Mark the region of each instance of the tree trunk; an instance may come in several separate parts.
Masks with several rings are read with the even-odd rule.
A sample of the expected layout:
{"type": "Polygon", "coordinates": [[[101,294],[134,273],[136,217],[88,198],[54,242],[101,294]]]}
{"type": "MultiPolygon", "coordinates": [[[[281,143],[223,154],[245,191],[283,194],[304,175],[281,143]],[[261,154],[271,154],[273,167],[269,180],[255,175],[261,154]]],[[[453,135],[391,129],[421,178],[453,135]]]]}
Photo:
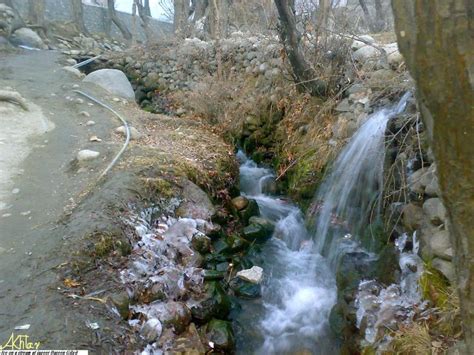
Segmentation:
{"type": "Polygon", "coordinates": [[[209,5],[209,32],[212,39],[217,37],[220,39],[227,37],[229,25],[229,4],[228,0],[211,0],[209,5]]]}
{"type": "Polygon", "coordinates": [[[128,41],[132,40],[132,35],[125,24],[120,20],[116,12],[115,7],[115,1],[113,0],[109,0],[107,1],[108,7],[108,11],[109,17],[112,21],[117,27],[120,31],[123,37],[128,41]]]}
{"type": "Polygon", "coordinates": [[[421,113],[429,135],[437,166],[442,198],[447,208],[450,234],[454,252],[454,260],[457,277],[467,354],[474,354],[474,157],[474,48],[473,44],[474,24],[474,9],[470,0],[392,0],[399,47],[406,60],[407,66],[416,82],[421,113]]]}
{"type": "Polygon", "coordinates": [[[324,96],[326,89],[326,83],[320,79],[317,79],[314,71],[305,59],[301,50],[300,45],[301,36],[296,27],[296,22],[294,8],[294,0],[274,0],[278,11],[280,24],[279,29],[280,36],[293,71],[293,77],[299,91],[302,92],[307,92],[315,96],[324,96]]]}
{"type": "Polygon", "coordinates": [[[374,0],[375,2],[375,19],[374,23],[375,31],[378,32],[382,32],[385,27],[385,15],[383,10],[382,1],[383,0],[374,0]]]}
{"type": "Polygon", "coordinates": [[[209,4],[208,0],[193,0],[192,5],[193,21],[194,23],[204,17],[209,4]]]}
{"type": "Polygon", "coordinates": [[[85,26],[83,12],[83,7],[82,0],[71,0],[72,9],[74,22],[77,28],[77,30],[87,35],[89,34],[89,33],[85,26]]]}
{"type": "Polygon", "coordinates": [[[367,25],[367,26],[371,31],[375,31],[373,24],[372,18],[370,14],[369,10],[366,4],[366,0],[359,0],[359,3],[361,7],[364,14],[365,21],[367,25]]]}
{"type": "Polygon", "coordinates": [[[134,0],[140,18],[142,22],[142,27],[145,34],[147,43],[151,43],[153,41],[154,37],[150,27],[149,24],[150,17],[146,14],[147,12],[145,5],[143,4],[141,0],[134,0]]]}
{"type": "Polygon", "coordinates": [[[181,38],[185,38],[188,33],[188,19],[190,6],[189,8],[189,0],[174,0],[174,31],[176,36],[181,38]]]}
{"type": "Polygon", "coordinates": [[[317,24],[316,24],[318,28],[320,33],[326,29],[327,29],[328,25],[328,20],[331,7],[331,0],[320,0],[319,3],[318,13],[317,20],[317,24]]]}
{"type": "Polygon", "coordinates": [[[149,0],[144,0],[144,12],[145,16],[151,17],[151,13],[150,4],[149,0]]]}
{"type": "Polygon", "coordinates": [[[28,18],[31,24],[37,25],[40,26],[44,26],[45,0],[28,0],[28,18]]]}

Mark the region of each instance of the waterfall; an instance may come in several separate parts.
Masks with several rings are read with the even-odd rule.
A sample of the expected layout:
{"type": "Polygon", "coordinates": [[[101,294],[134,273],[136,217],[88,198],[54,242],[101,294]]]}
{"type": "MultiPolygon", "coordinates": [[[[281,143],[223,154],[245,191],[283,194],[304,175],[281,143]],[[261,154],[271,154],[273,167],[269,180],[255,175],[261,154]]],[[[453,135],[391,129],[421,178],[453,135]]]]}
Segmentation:
{"type": "Polygon", "coordinates": [[[335,258],[345,250],[350,251],[358,247],[357,235],[368,223],[368,215],[377,213],[383,178],[384,134],[388,120],[404,110],[409,94],[405,94],[395,107],[381,109],[367,118],[366,122],[356,133],[334,163],[331,173],[327,176],[315,198],[315,233],[310,233],[299,208],[284,198],[267,194],[266,184],[274,178],[273,171],[258,166],[240,151],[237,156],[240,162],[240,186],[242,194],[257,201],[262,216],[274,222],[276,226],[273,237],[263,247],[257,263],[263,267],[265,275],[261,300],[243,301],[241,310],[235,320],[240,325],[237,334],[237,348],[239,354],[281,354],[300,353],[323,354],[338,353],[338,348],[329,328],[328,317],[337,297],[337,292],[333,264],[335,258]]]}
{"type": "Polygon", "coordinates": [[[365,122],[354,135],[335,161],[330,173],[324,180],[316,195],[313,205],[316,217],[315,226],[315,234],[316,247],[319,253],[327,256],[333,266],[337,258],[342,252],[352,250],[358,247],[359,238],[364,229],[380,212],[381,192],[383,188],[384,136],[387,123],[390,118],[404,111],[410,93],[406,93],[398,103],[390,108],[384,108],[370,115],[365,122]]]}

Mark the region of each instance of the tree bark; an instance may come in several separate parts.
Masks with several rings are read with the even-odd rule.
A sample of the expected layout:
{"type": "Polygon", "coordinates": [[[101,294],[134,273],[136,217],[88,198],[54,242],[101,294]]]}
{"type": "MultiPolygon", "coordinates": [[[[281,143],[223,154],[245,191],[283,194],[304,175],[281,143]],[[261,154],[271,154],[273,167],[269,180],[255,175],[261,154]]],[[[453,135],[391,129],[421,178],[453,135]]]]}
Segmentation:
{"type": "Polygon", "coordinates": [[[189,6],[189,0],[174,0],[174,30],[176,36],[181,38],[185,38],[187,36],[189,28],[188,27],[188,19],[190,7],[189,6]]]}
{"type": "Polygon", "coordinates": [[[77,28],[77,30],[87,35],[90,34],[85,26],[83,12],[83,7],[82,0],[71,0],[72,9],[74,22],[77,28]]]}
{"type": "Polygon", "coordinates": [[[31,24],[37,25],[40,26],[44,26],[45,0],[28,0],[28,18],[31,24]]]}
{"type": "Polygon", "coordinates": [[[144,0],[144,12],[145,16],[151,17],[151,11],[150,4],[149,0],[144,0]]]}
{"type": "Polygon", "coordinates": [[[374,24],[375,30],[376,32],[380,32],[384,29],[385,25],[385,15],[383,10],[382,1],[383,0],[374,0],[375,4],[375,19],[374,24]]]}
{"type": "Polygon", "coordinates": [[[209,6],[209,32],[212,38],[217,38],[221,39],[227,37],[228,33],[229,25],[229,0],[211,0],[209,6]]]}
{"type": "Polygon", "coordinates": [[[109,17],[111,20],[117,27],[120,31],[123,37],[128,41],[132,39],[132,35],[127,27],[119,18],[116,12],[115,7],[115,1],[113,0],[109,0],[107,1],[108,7],[108,13],[109,17]]]}
{"type": "Polygon", "coordinates": [[[145,34],[147,43],[151,43],[152,42],[154,37],[150,27],[149,24],[150,17],[147,14],[146,6],[143,4],[141,0],[134,0],[140,18],[142,22],[142,27],[145,34]]]}
{"type": "Polygon", "coordinates": [[[324,96],[326,89],[326,83],[320,79],[316,79],[316,74],[305,59],[300,47],[301,36],[296,27],[296,22],[294,8],[294,0],[274,0],[278,11],[280,24],[279,29],[280,36],[293,71],[293,77],[297,87],[300,92],[307,92],[314,96],[324,96]]]}
{"type": "Polygon", "coordinates": [[[454,252],[454,260],[457,277],[467,354],[474,354],[474,163],[474,40],[474,8],[471,0],[392,0],[395,19],[396,32],[400,49],[406,60],[407,66],[416,82],[419,103],[423,119],[427,129],[437,165],[438,175],[442,197],[448,211],[449,229],[454,252]]]}

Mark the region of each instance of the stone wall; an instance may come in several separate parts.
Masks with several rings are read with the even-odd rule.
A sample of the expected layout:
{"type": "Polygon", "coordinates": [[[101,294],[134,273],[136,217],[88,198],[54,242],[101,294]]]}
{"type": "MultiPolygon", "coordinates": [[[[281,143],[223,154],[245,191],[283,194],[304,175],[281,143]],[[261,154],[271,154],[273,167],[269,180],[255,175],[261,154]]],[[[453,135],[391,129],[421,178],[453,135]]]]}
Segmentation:
{"type": "MultiPolygon", "coordinates": [[[[105,33],[107,25],[107,9],[102,7],[88,5],[84,5],[84,19],[86,27],[91,33],[105,33]]],[[[72,8],[70,0],[46,0],[46,6],[45,11],[46,19],[50,21],[73,21],[72,8]]],[[[154,19],[151,19],[150,24],[155,34],[159,37],[163,37],[172,32],[173,26],[172,24],[154,19]]],[[[28,9],[28,0],[15,0],[14,2],[21,15],[26,17],[28,9]]],[[[127,26],[131,31],[132,27],[132,15],[117,11],[118,16],[127,26]]],[[[145,39],[144,33],[141,27],[139,18],[137,15],[137,29],[138,37],[143,40],[145,39]]],[[[118,39],[122,39],[120,32],[116,26],[112,24],[111,31],[111,35],[118,39]]]]}

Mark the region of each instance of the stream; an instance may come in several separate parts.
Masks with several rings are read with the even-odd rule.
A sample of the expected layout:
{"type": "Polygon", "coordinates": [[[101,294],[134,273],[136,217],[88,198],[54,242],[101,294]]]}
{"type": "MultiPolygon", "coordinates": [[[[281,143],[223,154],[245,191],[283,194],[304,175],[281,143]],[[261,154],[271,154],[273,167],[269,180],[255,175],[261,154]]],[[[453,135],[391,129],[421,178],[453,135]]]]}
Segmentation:
{"type": "Polygon", "coordinates": [[[237,156],[240,162],[240,184],[241,194],[258,202],[261,216],[277,224],[273,236],[262,248],[261,254],[253,262],[263,268],[265,277],[262,287],[262,298],[255,300],[241,301],[241,310],[234,320],[237,328],[237,353],[242,354],[329,354],[338,352],[338,345],[329,328],[328,318],[337,296],[335,273],[339,257],[345,253],[359,251],[373,258],[378,257],[362,247],[360,238],[372,218],[378,214],[383,181],[384,135],[388,120],[403,111],[410,94],[405,94],[394,107],[383,108],[370,115],[341,152],[315,196],[312,213],[314,217],[307,222],[298,207],[283,197],[273,196],[267,192],[275,177],[272,171],[259,166],[239,151],[237,156]]]}

